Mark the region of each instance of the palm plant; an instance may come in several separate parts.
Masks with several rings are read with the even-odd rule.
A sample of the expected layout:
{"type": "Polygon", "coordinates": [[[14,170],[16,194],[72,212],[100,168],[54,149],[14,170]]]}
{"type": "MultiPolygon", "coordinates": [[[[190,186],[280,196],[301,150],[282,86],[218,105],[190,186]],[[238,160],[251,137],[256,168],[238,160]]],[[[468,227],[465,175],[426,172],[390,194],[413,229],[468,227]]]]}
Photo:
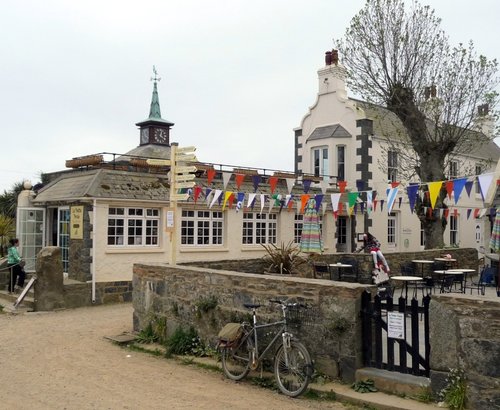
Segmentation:
{"type": "Polygon", "coordinates": [[[4,250],[7,244],[9,239],[15,235],[15,224],[14,219],[6,215],[0,214],[0,256],[4,258],[4,250]]]}
{"type": "Polygon", "coordinates": [[[281,243],[280,248],[274,244],[262,245],[268,253],[263,258],[264,262],[268,264],[268,272],[275,273],[282,273],[291,274],[295,272],[297,267],[305,263],[305,259],[298,254],[300,254],[300,250],[292,241],[287,244],[281,243]]]}

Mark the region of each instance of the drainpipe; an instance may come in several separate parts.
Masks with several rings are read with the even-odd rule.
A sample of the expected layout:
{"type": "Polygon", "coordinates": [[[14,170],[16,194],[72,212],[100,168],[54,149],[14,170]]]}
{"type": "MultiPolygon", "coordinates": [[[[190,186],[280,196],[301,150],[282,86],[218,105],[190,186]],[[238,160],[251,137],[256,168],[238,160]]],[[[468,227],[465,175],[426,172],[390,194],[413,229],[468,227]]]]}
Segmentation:
{"type": "Polygon", "coordinates": [[[95,198],[93,201],[93,205],[92,238],[92,294],[92,303],[96,303],[96,269],[95,265],[96,257],[96,224],[97,214],[96,216],[97,210],[97,201],[95,198]]]}

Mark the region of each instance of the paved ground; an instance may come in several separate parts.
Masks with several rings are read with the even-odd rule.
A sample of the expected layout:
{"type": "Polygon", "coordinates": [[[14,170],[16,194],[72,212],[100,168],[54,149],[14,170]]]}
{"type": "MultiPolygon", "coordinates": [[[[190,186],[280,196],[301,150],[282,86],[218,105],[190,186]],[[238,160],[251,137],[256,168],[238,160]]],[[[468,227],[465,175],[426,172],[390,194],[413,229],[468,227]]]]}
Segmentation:
{"type": "Polygon", "coordinates": [[[142,353],[131,352],[108,341],[105,337],[132,330],[132,308],[130,304],[120,304],[68,310],[46,313],[27,313],[20,315],[0,314],[0,408],[11,409],[178,409],[190,408],[201,409],[305,409],[346,409],[342,404],[334,402],[319,402],[302,399],[290,399],[278,393],[246,383],[236,383],[227,380],[220,374],[142,353]]]}

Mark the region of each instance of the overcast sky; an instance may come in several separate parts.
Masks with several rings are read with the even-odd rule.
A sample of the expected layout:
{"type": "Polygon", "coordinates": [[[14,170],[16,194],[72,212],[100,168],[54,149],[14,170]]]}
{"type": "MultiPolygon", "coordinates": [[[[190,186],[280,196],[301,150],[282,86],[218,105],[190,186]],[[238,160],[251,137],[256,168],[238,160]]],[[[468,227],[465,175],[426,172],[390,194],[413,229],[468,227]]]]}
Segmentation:
{"type": "MultiPolygon", "coordinates": [[[[364,4],[365,0],[226,0],[144,0],[140,1],[74,0],[3,0],[0,5],[0,75],[2,139],[0,170],[0,192],[25,179],[38,182],[40,173],[64,169],[66,159],[101,152],[125,153],[139,144],[139,132],[134,124],[148,117],[152,86],[152,65],[156,66],[161,80],[158,85],[162,117],[175,123],[170,138],[181,146],[196,145],[198,160],[207,162],[293,171],[294,130],[314,102],[317,90],[317,69],[324,65],[324,52],[332,47],[332,39],[342,37],[351,19],[364,4]]],[[[500,7],[499,0],[423,0],[435,9],[453,43],[474,41],[477,50],[490,58],[500,58],[498,43],[500,7]]]]}

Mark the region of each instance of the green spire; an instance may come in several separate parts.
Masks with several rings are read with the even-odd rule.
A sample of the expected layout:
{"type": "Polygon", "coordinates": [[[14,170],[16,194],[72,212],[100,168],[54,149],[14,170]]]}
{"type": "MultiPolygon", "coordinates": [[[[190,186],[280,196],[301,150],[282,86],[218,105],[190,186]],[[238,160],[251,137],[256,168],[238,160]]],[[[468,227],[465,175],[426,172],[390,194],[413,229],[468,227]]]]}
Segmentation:
{"type": "Polygon", "coordinates": [[[159,100],[157,88],[157,80],[161,79],[156,77],[156,70],[154,70],[155,74],[154,80],[154,84],[151,103],[150,109],[149,118],[161,119],[161,114],[159,100]]]}

